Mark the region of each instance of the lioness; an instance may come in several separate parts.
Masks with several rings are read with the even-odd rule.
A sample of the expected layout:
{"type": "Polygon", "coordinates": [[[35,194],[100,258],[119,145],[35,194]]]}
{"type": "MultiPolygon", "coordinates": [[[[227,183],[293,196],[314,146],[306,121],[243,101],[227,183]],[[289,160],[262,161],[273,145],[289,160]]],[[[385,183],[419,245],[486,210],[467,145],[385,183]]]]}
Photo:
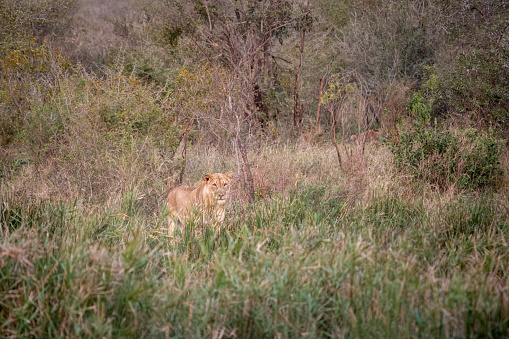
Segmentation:
{"type": "Polygon", "coordinates": [[[167,201],[167,207],[171,213],[168,215],[169,227],[169,232],[171,236],[175,229],[175,220],[180,223],[185,221],[192,217],[192,213],[195,208],[199,209],[206,220],[213,218],[216,223],[220,223],[224,220],[225,214],[225,210],[224,205],[229,195],[231,181],[234,173],[230,172],[226,174],[218,173],[204,175],[201,185],[197,188],[186,186],[181,186],[174,189],[169,193],[167,201]]]}

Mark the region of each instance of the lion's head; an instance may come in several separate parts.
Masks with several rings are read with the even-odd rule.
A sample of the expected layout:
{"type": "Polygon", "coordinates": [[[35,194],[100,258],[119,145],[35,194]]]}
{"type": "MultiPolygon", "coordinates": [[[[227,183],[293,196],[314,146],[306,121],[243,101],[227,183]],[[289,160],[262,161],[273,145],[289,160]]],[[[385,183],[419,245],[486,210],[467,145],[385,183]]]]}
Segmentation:
{"type": "Polygon", "coordinates": [[[204,191],[205,195],[209,197],[209,203],[217,204],[221,205],[225,203],[228,198],[230,190],[230,185],[234,173],[230,172],[226,174],[220,173],[208,174],[204,176],[203,181],[204,187],[204,191]]]}

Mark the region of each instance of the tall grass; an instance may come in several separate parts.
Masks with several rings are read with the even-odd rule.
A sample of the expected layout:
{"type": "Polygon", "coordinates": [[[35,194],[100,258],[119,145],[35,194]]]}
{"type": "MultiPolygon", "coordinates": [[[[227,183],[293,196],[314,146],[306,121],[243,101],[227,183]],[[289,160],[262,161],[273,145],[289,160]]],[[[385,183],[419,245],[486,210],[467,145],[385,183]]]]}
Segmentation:
{"type": "MultiPolygon", "coordinates": [[[[491,192],[475,193],[457,192],[449,197],[444,192],[414,191],[410,196],[402,189],[394,190],[399,179],[391,182],[383,167],[370,167],[360,189],[353,177],[334,178],[321,184],[319,171],[311,171],[305,180],[299,180],[299,175],[320,153],[315,149],[302,151],[281,149],[261,152],[254,162],[265,159],[264,173],[270,173],[285,158],[294,160],[291,183],[259,199],[255,206],[238,200],[231,203],[223,228],[218,233],[199,223],[187,225],[186,237],[168,237],[162,201],[158,213],[147,213],[136,190],[126,190],[121,198],[101,206],[89,206],[77,201],[58,202],[42,201],[28,203],[19,197],[3,195],[1,206],[0,251],[0,335],[8,337],[233,337],[497,337],[509,335],[509,291],[508,210],[505,196],[491,192]]],[[[196,179],[203,167],[213,166],[215,158],[196,157],[196,179]]],[[[339,176],[332,166],[323,161],[317,168],[339,176]]],[[[370,155],[372,164],[380,158],[370,155]]]]}

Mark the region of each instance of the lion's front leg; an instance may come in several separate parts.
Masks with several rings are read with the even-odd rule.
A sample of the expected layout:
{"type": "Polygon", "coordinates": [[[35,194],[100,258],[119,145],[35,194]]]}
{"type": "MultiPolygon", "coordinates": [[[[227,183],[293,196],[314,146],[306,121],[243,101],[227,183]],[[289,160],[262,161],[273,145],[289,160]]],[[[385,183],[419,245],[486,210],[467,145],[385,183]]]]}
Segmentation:
{"type": "Polygon", "coordinates": [[[214,217],[214,229],[218,230],[219,229],[220,229],[223,222],[224,222],[225,216],[225,209],[221,206],[216,209],[214,217]]]}
{"type": "Polygon", "coordinates": [[[168,216],[168,234],[169,236],[173,236],[176,228],[177,227],[176,222],[172,216],[168,216]]]}
{"type": "Polygon", "coordinates": [[[225,217],[225,212],[224,208],[219,208],[216,210],[215,217],[215,221],[221,223],[224,221],[225,217]]]}
{"type": "Polygon", "coordinates": [[[176,230],[176,229],[180,229],[182,233],[183,232],[182,223],[178,214],[179,213],[173,213],[172,211],[172,213],[168,215],[168,235],[171,237],[173,237],[176,230]]]}

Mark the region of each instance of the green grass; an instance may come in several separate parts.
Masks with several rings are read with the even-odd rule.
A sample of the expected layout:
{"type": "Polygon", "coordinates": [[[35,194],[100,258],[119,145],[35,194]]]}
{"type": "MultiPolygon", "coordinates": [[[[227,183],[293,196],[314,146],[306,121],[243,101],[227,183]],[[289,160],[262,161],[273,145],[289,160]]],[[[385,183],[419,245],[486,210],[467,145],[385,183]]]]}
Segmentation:
{"type": "Polygon", "coordinates": [[[507,208],[492,195],[468,196],[447,202],[434,211],[426,210],[422,199],[405,200],[380,194],[364,204],[347,207],[347,197],[343,199],[326,187],[301,185],[291,194],[260,202],[255,206],[233,205],[221,233],[215,233],[205,225],[187,225],[187,237],[174,242],[165,234],[165,215],[145,215],[128,191],[118,209],[89,212],[75,204],[27,203],[3,202],[1,214],[0,267],[0,335],[10,337],[192,337],[237,337],[246,338],[301,337],[499,337],[509,335],[508,249],[507,208]]]}

